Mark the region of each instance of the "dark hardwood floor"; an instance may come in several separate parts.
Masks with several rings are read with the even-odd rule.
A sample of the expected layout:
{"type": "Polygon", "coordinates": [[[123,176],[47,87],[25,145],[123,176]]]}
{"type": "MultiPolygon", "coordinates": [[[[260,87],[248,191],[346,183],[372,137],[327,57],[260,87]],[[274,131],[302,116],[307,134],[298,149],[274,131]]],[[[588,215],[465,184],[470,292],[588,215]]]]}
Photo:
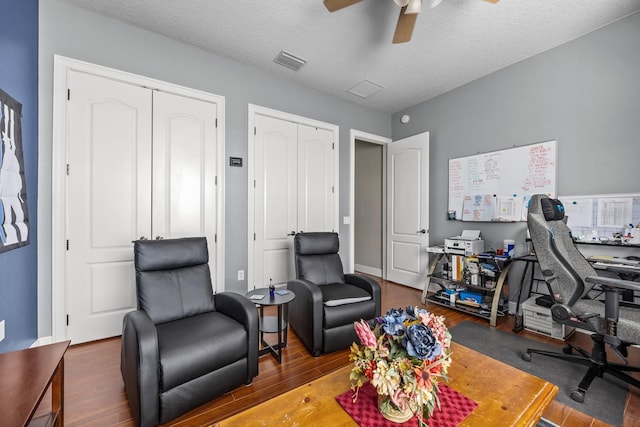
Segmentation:
{"type": "MultiPolygon", "coordinates": [[[[120,338],[113,338],[95,342],[72,346],[67,352],[65,359],[65,426],[134,426],[126,398],[120,372],[120,338]]],[[[217,421],[326,374],[331,371],[348,364],[348,350],[312,358],[294,333],[290,331],[288,347],[284,350],[282,364],[278,365],[270,355],[260,357],[259,374],[251,385],[241,387],[181,417],[169,425],[175,426],[210,426],[217,421]]],[[[601,427],[605,424],[568,407],[554,401],[545,412],[544,417],[564,427],[577,426],[601,427]]],[[[403,307],[411,305],[420,305],[420,291],[385,281],[381,281],[383,312],[392,307],[403,307]]],[[[640,391],[630,388],[627,399],[623,426],[640,426],[640,391]]],[[[451,327],[465,320],[472,320],[490,327],[485,320],[429,303],[426,308],[432,312],[446,316],[446,324],[451,327]]],[[[522,331],[529,338],[561,347],[561,342],[533,333],[522,331]]],[[[498,329],[512,332],[513,316],[507,316],[498,321],[498,329]]],[[[640,365],[640,349],[632,348],[630,352],[630,362],[640,365]]],[[[570,339],[588,346],[589,337],[576,332],[570,339]]],[[[45,408],[50,404],[47,396],[40,407],[45,408]]]]}

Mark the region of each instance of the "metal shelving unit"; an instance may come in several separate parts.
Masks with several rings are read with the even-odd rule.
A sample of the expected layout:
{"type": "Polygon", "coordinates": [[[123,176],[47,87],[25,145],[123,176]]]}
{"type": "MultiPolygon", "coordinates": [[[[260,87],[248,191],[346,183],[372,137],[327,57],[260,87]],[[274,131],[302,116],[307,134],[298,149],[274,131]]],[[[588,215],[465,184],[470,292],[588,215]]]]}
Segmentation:
{"type": "Polygon", "coordinates": [[[436,269],[443,259],[450,261],[448,254],[443,252],[438,252],[430,266],[423,291],[422,298],[422,303],[430,302],[479,317],[489,321],[490,325],[495,327],[497,320],[501,296],[505,280],[508,276],[508,272],[511,266],[511,259],[496,258],[492,256],[481,256],[473,255],[478,259],[492,262],[497,268],[498,275],[495,287],[489,288],[482,286],[477,286],[466,283],[443,278],[435,274],[436,269]],[[491,302],[490,306],[476,305],[458,300],[452,304],[448,296],[445,292],[446,289],[463,289],[470,291],[475,291],[491,298],[491,302]],[[434,293],[429,293],[429,288],[432,283],[439,285],[440,289],[434,293]]]}

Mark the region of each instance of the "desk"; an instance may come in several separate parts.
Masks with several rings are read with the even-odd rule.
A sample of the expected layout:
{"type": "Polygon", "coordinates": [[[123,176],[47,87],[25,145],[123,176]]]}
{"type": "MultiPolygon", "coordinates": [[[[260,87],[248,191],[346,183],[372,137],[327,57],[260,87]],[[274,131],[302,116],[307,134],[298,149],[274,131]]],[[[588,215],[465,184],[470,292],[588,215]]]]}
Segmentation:
{"type": "Polygon", "coordinates": [[[66,341],[53,344],[0,354],[0,424],[10,426],[25,426],[29,424],[42,398],[50,385],[52,390],[52,411],[42,425],[49,425],[60,427],[64,425],[64,355],[71,341],[66,341]]]}
{"type": "Polygon", "coordinates": [[[281,363],[282,348],[286,347],[287,343],[288,311],[288,303],[295,299],[295,294],[288,289],[286,294],[278,294],[276,290],[275,298],[270,298],[269,288],[261,288],[248,292],[246,295],[250,300],[253,295],[261,295],[263,299],[251,300],[253,302],[259,306],[260,318],[260,338],[262,347],[259,351],[259,355],[263,355],[269,353],[275,358],[278,363],[281,363]],[[277,316],[264,316],[264,306],[277,306],[277,316]],[[278,337],[277,344],[270,344],[264,338],[264,333],[276,333],[278,337]]]}
{"type": "Polygon", "coordinates": [[[516,301],[516,316],[513,329],[514,332],[519,332],[524,329],[523,322],[523,316],[520,307],[522,303],[523,290],[526,277],[529,268],[531,268],[530,274],[529,285],[525,293],[526,297],[524,298],[525,302],[530,297],[533,284],[534,281],[541,281],[545,283],[543,279],[535,279],[535,267],[538,262],[536,254],[530,254],[522,256],[513,258],[512,262],[525,262],[525,266],[520,279],[520,283],[518,291],[518,297],[516,301]]]}
{"type": "MultiPolygon", "coordinates": [[[[448,372],[449,381],[448,385],[460,393],[477,402],[479,406],[459,425],[464,427],[489,426],[535,426],[544,411],[554,398],[558,391],[558,387],[548,382],[498,361],[454,342],[452,346],[453,362],[448,372]]],[[[351,369],[349,365],[302,386],[280,395],[215,424],[214,427],[257,426],[310,426],[357,426],[355,422],[342,408],[335,397],[350,389],[349,373],[351,369]]]]}
{"type": "MultiPolygon", "coordinates": [[[[617,275],[621,280],[636,281],[640,276],[640,264],[636,261],[629,261],[625,259],[596,257],[589,257],[588,260],[596,270],[608,272],[617,275]]],[[[621,292],[623,301],[633,302],[635,298],[633,290],[625,290],[621,292]]]]}

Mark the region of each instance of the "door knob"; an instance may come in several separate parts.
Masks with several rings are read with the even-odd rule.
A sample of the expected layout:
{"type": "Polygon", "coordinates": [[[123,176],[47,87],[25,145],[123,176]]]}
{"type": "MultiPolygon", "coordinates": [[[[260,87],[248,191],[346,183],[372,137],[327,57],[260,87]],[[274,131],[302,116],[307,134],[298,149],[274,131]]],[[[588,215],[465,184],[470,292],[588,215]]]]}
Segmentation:
{"type": "Polygon", "coordinates": [[[425,234],[426,232],[426,230],[424,229],[420,229],[422,230],[417,231],[417,233],[425,234]]]}
{"type": "Polygon", "coordinates": [[[291,231],[291,232],[286,235],[288,236],[294,236],[296,234],[295,231],[291,231]]]}

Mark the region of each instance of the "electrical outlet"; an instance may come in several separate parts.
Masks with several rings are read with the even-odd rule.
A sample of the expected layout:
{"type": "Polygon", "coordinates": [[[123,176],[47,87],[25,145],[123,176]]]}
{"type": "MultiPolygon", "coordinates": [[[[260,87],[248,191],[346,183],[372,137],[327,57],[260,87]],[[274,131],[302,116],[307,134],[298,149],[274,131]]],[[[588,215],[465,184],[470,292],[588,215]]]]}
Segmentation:
{"type": "Polygon", "coordinates": [[[4,340],[5,336],[5,320],[1,320],[3,321],[0,321],[0,342],[4,340]]]}
{"type": "Polygon", "coordinates": [[[239,281],[244,280],[244,270],[238,270],[238,279],[239,281]]]}

